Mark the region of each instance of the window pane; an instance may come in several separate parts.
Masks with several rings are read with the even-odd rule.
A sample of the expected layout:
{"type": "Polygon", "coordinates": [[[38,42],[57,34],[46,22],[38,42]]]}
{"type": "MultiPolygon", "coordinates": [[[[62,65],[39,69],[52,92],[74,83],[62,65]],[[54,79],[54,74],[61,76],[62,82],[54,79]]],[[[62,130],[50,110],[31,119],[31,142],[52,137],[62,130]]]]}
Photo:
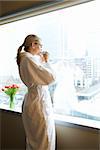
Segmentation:
{"type": "MultiPolygon", "coordinates": [[[[43,44],[43,50],[50,52],[50,62],[55,71],[56,75],[56,80],[54,84],[49,86],[49,88],[54,108],[54,112],[61,115],[71,117],[75,120],[84,119],[88,125],[99,128],[100,122],[100,113],[99,109],[100,103],[100,52],[100,41],[99,43],[100,35],[100,20],[99,5],[96,4],[96,1],[92,1],[84,4],[77,5],[72,7],[66,8],[45,14],[41,15],[18,21],[4,25],[0,27],[1,42],[1,46],[0,65],[0,81],[0,85],[1,89],[4,85],[12,84],[15,83],[20,85],[20,89],[16,96],[16,111],[21,111],[21,106],[23,99],[23,97],[27,89],[22,83],[19,77],[16,62],[16,57],[17,49],[22,43],[24,38],[29,34],[36,34],[41,37],[43,44]],[[94,125],[88,124],[89,120],[94,122],[94,125]]],[[[1,90],[0,95],[0,106],[6,108],[5,104],[8,104],[7,96],[1,90]]]]}

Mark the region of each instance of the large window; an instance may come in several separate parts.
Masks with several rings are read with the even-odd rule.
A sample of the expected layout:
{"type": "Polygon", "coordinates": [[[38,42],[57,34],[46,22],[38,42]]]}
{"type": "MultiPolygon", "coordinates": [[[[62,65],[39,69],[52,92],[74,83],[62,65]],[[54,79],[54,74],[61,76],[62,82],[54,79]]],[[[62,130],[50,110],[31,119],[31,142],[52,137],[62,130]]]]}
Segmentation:
{"type": "MultiPolygon", "coordinates": [[[[100,20],[99,5],[96,5],[96,1],[92,1],[90,2],[70,7],[44,14],[32,17],[18,21],[3,25],[0,28],[0,39],[1,43],[0,45],[1,49],[0,60],[0,85],[1,89],[4,85],[15,83],[20,84],[20,89],[16,96],[16,110],[21,110],[21,106],[25,92],[27,89],[22,83],[19,77],[16,62],[16,57],[17,49],[22,43],[24,38],[29,34],[36,34],[41,37],[43,45],[43,50],[47,50],[50,54],[50,62],[55,71],[56,76],[56,80],[54,84],[49,86],[49,88],[53,104],[55,114],[62,116],[63,119],[70,122],[81,124],[98,128],[100,128],[100,66],[100,20]]],[[[8,100],[6,95],[1,91],[0,94],[0,108],[4,107],[7,108],[8,100]]]]}

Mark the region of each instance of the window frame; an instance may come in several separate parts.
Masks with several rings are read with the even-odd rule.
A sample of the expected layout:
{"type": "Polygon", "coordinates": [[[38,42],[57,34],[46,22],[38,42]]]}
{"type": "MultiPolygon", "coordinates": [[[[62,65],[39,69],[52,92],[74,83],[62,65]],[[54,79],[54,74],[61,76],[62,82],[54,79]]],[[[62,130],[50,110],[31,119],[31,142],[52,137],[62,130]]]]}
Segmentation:
{"type": "Polygon", "coordinates": [[[74,5],[78,5],[80,4],[90,2],[95,0],[67,0],[65,1],[58,1],[42,5],[43,6],[37,6],[39,7],[29,9],[19,12],[13,13],[10,15],[4,16],[6,17],[1,17],[0,20],[0,25],[6,24],[12,22],[28,18],[39,15],[47,13],[61,9],[74,6],[74,5]]]}

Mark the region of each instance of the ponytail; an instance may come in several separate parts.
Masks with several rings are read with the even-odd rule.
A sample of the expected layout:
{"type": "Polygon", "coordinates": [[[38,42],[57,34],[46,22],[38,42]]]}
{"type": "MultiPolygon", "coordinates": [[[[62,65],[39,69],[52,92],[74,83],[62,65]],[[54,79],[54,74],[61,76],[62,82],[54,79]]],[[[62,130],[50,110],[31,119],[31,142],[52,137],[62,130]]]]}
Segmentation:
{"type": "Polygon", "coordinates": [[[18,66],[20,65],[20,53],[22,50],[23,44],[18,48],[17,53],[16,61],[18,66]]]}

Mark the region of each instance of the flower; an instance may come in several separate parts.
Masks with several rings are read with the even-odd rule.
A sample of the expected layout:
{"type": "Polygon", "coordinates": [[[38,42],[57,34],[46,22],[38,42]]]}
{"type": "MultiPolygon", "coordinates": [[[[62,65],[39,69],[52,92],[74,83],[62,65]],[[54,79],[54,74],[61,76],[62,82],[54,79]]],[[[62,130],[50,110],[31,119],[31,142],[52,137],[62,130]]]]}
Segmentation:
{"type": "Polygon", "coordinates": [[[14,104],[14,98],[19,88],[19,86],[15,84],[11,84],[13,85],[6,86],[5,85],[3,89],[2,87],[2,91],[4,91],[10,98],[10,108],[12,108],[14,104]]]}
{"type": "Polygon", "coordinates": [[[19,86],[15,84],[11,84],[13,85],[5,86],[6,87],[2,88],[2,92],[3,90],[7,95],[11,96],[9,95],[15,95],[18,90],[19,86]]]}

